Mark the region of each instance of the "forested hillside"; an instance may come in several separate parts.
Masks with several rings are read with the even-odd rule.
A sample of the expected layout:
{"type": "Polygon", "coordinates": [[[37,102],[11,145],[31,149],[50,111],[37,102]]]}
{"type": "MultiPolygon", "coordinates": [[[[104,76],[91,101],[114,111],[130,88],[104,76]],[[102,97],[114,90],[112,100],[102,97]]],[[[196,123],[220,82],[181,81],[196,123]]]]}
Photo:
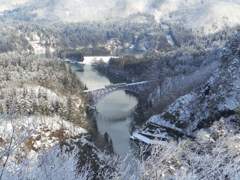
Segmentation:
{"type": "Polygon", "coordinates": [[[72,71],[70,67],[59,60],[43,58],[32,55],[28,56],[21,55],[13,53],[4,53],[0,55],[0,117],[0,148],[1,160],[0,177],[4,179],[29,178],[33,178],[37,176],[48,179],[57,175],[59,178],[72,179],[87,165],[90,169],[88,174],[86,171],[85,178],[97,175],[93,171],[100,171],[100,162],[105,160],[99,156],[98,148],[94,146],[88,133],[92,128],[86,118],[85,101],[82,95],[83,86],[72,71]],[[96,156],[94,160],[89,161],[88,156],[96,156]]]}

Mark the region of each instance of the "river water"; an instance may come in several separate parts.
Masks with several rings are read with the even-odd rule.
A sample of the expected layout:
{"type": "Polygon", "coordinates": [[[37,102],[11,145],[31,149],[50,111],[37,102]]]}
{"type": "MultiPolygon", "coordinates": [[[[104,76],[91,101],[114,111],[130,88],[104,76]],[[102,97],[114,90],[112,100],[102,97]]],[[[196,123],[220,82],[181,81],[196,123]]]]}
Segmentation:
{"type": "MultiPolygon", "coordinates": [[[[121,90],[122,91],[117,91],[110,94],[100,100],[96,106],[97,113],[96,114],[96,121],[99,133],[103,135],[107,132],[111,139],[112,139],[114,151],[116,153],[123,156],[130,152],[130,138],[131,124],[133,121],[133,113],[138,103],[138,101],[135,97],[128,94],[121,90]]],[[[112,84],[107,77],[104,76],[99,73],[92,67],[91,62],[94,60],[98,60],[103,59],[106,63],[110,57],[85,57],[83,71],[79,71],[79,68],[83,65],[77,64],[73,65],[73,69],[76,73],[82,82],[86,85],[89,90],[92,90],[102,88],[108,85],[112,84]]]]}

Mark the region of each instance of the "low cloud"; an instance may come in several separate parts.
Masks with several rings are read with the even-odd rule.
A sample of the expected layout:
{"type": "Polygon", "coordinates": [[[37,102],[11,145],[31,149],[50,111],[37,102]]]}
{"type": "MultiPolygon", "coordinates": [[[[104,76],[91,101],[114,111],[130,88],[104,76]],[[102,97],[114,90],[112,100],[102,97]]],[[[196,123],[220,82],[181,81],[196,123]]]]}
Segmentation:
{"type": "Polygon", "coordinates": [[[195,29],[196,28],[204,27],[208,32],[212,31],[216,31],[226,26],[234,26],[240,23],[240,0],[0,0],[0,9],[6,9],[16,7],[25,3],[29,6],[33,6],[34,12],[38,18],[50,18],[55,17],[55,18],[65,22],[101,21],[103,21],[125,17],[126,17],[132,14],[141,13],[146,13],[154,16],[157,22],[162,22],[161,21],[173,23],[178,22],[182,24],[186,27],[195,29]]]}

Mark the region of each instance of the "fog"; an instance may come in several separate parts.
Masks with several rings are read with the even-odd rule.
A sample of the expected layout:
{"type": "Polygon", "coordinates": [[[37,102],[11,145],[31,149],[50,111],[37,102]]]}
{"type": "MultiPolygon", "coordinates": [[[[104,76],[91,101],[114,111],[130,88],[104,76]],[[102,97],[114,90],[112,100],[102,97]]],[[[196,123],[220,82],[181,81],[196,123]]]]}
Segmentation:
{"type": "Polygon", "coordinates": [[[161,1],[157,0],[100,0],[102,1],[96,0],[73,0],[69,1],[63,0],[59,0],[55,5],[53,10],[54,14],[62,19],[62,20],[67,21],[75,22],[82,21],[95,21],[120,18],[126,17],[132,14],[140,13],[144,13],[153,14],[158,8],[161,1]]]}
{"type": "Polygon", "coordinates": [[[7,10],[11,10],[19,6],[20,5],[26,4],[26,3],[30,1],[31,0],[0,0],[0,12],[6,11],[7,10]]]}
{"type": "Polygon", "coordinates": [[[152,15],[155,17],[156,21],[161,22],[159,21],[177,22],[183,24],[189,28],[197,29],[203,26],[206,32],[215,32],[222,29],[225,26],[234,26],[240,23],[240,0],[100,0],[102,1],[96,0],[60,0],[55,2],[57,3],[53,6],[52,12],[59,18],[64,21],[68,22],[91,21],[98,21],[105,20],[103,21],[119,18],[126,17],[132,14],[140,13],[144,13],[152,15]]]}
{"type": "Polygon", "coordinates": [[[131,14],[142,13],[153,15],[158,22],[162,21],[175,22],[181,23],[190,28],[195,28],[204,27],[207,32],[216,31],[226,26],[234,26],[239,24],[240,14],[240,0],[0,0],[0,11],[11,9],[11,8],[25,5],[31,7],[29,11],[35,15],[40,19],[49,19],[53,17],[56,19],[66,22],[100,21],[110,20],[127,17],[131,14]]]}

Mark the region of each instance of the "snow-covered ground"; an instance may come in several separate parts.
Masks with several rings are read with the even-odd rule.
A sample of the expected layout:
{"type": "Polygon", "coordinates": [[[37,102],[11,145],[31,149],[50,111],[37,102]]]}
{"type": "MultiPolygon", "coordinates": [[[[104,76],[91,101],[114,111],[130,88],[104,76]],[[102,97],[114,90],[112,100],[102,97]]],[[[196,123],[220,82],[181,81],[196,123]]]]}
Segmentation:
{"type": "Polygon", "coordinates": [[[60,147],[61,142],[68,141],[84,134],[88,132],[84,129],[64,120],[57,116],[51,117],[38,116],[26,117],[10,117],[2,116],[0,120],[0,156],[2,157],[0,162],[1,166],[0,171],[3,171],[3,179],[23,179],[27,178],[48,179],[48,178],[61,179],[74,179],[75,176],[76,164],[75,156],[77,152],[74,151],[69,153],[64,152],[60,147]]]}

